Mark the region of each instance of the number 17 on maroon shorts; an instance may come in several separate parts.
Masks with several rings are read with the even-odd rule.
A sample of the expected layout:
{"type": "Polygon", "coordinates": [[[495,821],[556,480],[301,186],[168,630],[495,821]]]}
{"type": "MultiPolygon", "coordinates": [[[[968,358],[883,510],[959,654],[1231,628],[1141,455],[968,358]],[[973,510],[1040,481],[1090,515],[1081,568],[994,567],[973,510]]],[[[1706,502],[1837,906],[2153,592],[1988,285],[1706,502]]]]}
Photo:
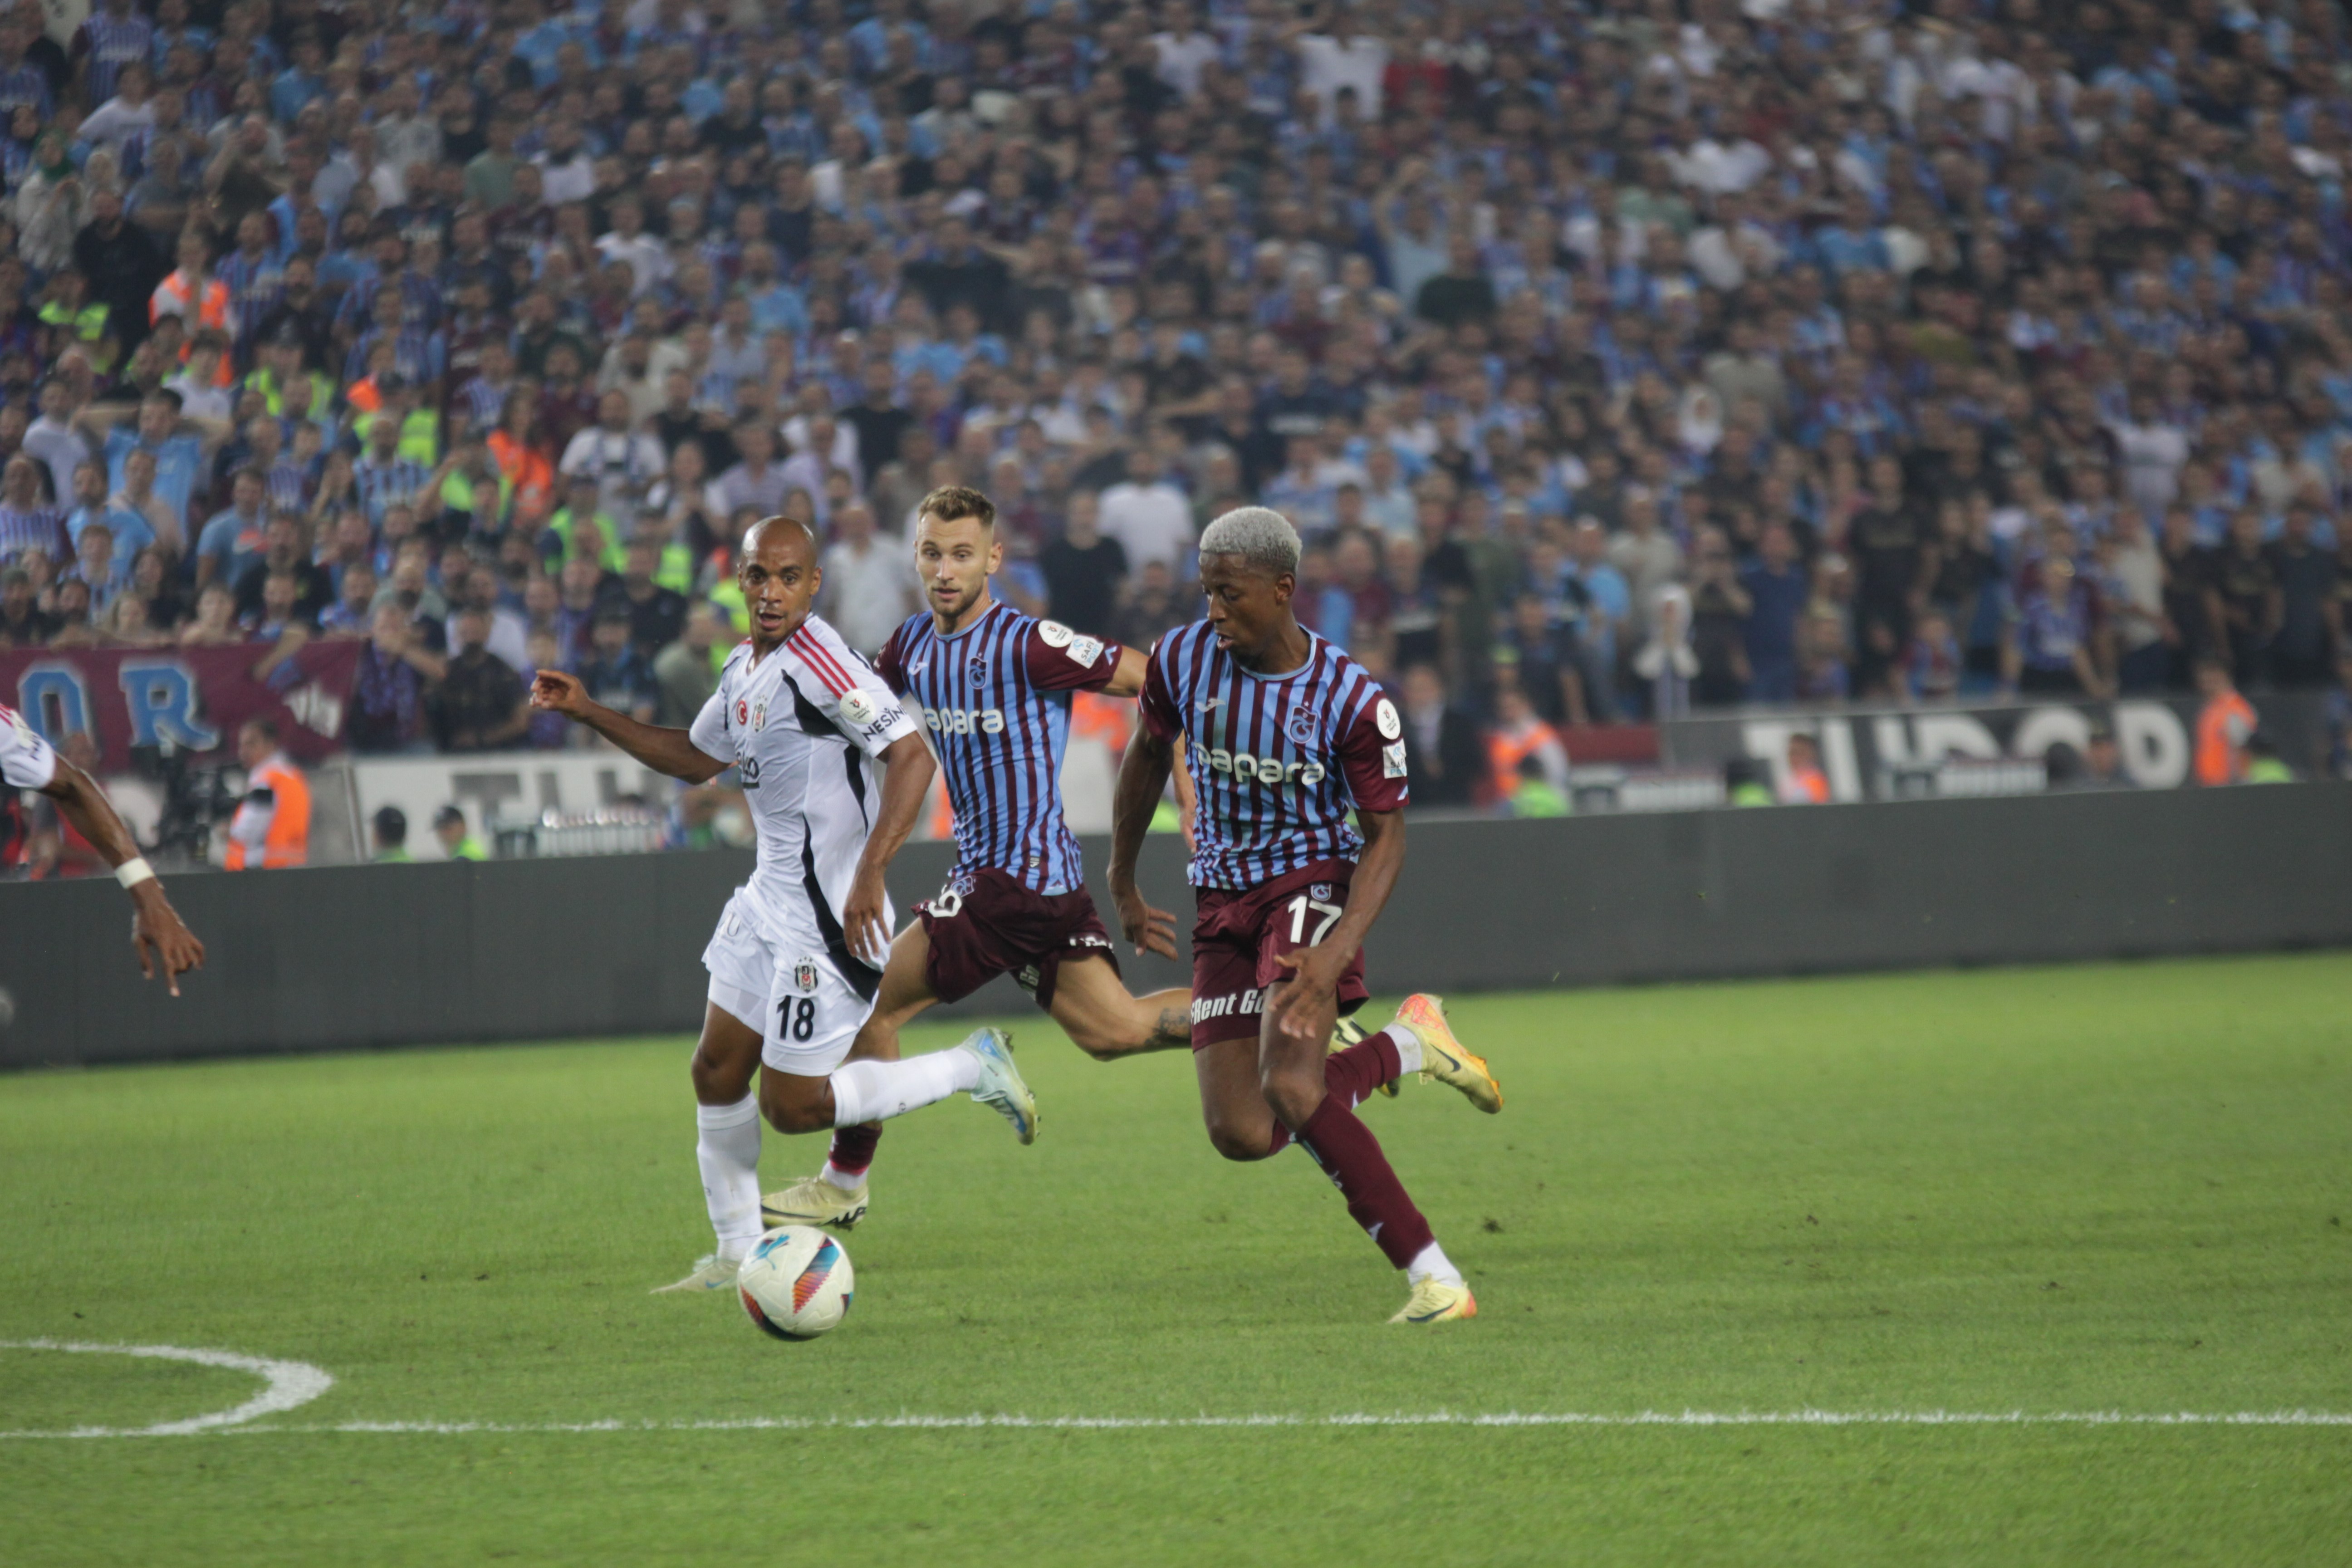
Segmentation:
{"type": "MultiPolygon", "coordinates": [[[[1354,864],[1333,859],[1310,865],[1249,889],[1199,889],[1192,938],[1192,1046],[1195,1051],[1223,1040],[1259,1036],[1266,990],[1290,972],[1277,961],[1283,954],[1319,944],[1344,911],[1354,864]]],[[[1340,1014],[1351,1013],[1368,996],[1360,952],[1348,963],[1336,986],[1340,1014]]]]}

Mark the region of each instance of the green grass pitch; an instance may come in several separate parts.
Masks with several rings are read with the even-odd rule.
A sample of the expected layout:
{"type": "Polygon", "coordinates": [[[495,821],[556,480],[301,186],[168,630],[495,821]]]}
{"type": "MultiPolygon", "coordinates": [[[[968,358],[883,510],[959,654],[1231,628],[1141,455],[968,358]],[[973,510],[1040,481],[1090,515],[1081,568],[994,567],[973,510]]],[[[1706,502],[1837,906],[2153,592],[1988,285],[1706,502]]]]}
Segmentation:
{"type": "MultiPolygon", "coordinates": [[[[196,1346],[316,1363],[337,1381],[299,1410],[192,1436],[0,1440],[0,1560],[12,1564],[258,1563],[2342,1563],[2352,1560],[2352,1425],[1328,1425],[1330,1415],[1674,1413],[2352,1413],[2352,955],[2319,955],[1459,999],[1457,1027],[1493,1058],[1510,1100],[1495,1120],[1423,1085],[1365,1111],[1481,1299],[1480,1319],[1434,1331],[1386,1325],[1404,1291],[1304,1157],[1228,1166],[1207,1148],[1182,1055],[1095,1065],[1037,1018],[1014,1025],[1045,1116],[1034,1149],[961,1100],[894,1123],[881,1145],[873,1215],[849,1238],[858,1298],[840,1331],[800,1347],[760,1336],[730,1299],[649,1298],[707,1245],[681,1039],[143,1068],[0,1078],[0,1338],[196,1346]],[[1287,1418],[1267,1426],[694,1428],[677,1423],[975,1415],[1287,1418]],[[331,1431],[363,1423],[488,1424],[506,1430],[331,1431]]],[[[257,1390],[248,1373],[182,1363],[0,1349],[0,1430],[146,1425],[236,1406],[257,1390]]],[[[768,1185],[814,1167],[821,1143],[768,1136],[768,1185]]]]}

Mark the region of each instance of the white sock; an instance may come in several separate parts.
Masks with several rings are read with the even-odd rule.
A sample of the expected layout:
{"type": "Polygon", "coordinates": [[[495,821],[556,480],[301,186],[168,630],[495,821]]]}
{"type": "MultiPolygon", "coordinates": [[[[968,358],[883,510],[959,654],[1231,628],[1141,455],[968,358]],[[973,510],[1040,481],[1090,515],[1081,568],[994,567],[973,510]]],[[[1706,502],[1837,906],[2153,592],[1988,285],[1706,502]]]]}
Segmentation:
{"type": "Polygon", "coordinates": [[[1396,1045],[1401,1061],[1400,1077],[1422,1070],[1423,1066],[1423,1048],[1420,1037],[1412,1028],[1401,1021],[1392,1021],[1384,1030],[1396,1045]]]}
{"type": "Polygon", "coordinates": [[[836,1128],[892,1118],[977,1087],[981,1064],[977,1055],[960,1047],[897,1061],[850,1061],[831,1074],[830,1082],[836,1106],[836,1128]]]}
{"type": "Polygon", "coordinates": [[[1459,1285],[1465,1283],[1463,1276],[1450,1261],[1438,1243],[1433,1239],[1418,1252],[1407,1266],[1408,1282],[1417,1285],[1423,1279],[1433,1277],[1450,1284],[1459,1285]]]}
{"type": "Polygon", "coordinates": [[[851,1173],[842,1172],[829,1158],[820,1172],[822,1179],[844,1191],[854,1192],[864,1186],[866,1179],[866,1172],[851,1173]]]}
{"type": "Polygon", "coordinates": [[[722,1258],[740,1258],[748,1254],[761,1234],[761,1194],[757,1173],[761,1135],[756,1095],[747,1095],[740,1102],[723,1106],[698,1105],[697,1154],[709,1213],[722,1258]]]}

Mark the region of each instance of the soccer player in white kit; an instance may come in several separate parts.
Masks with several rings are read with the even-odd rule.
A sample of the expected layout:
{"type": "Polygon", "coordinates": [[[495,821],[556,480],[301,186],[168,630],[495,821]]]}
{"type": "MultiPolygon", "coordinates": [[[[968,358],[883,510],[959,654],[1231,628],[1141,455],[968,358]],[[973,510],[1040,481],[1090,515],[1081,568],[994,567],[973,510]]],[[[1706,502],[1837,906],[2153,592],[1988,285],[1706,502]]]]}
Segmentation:
{"type": "Polygon", "coordinates": [[[113,867],[119,882],[130,894],[134,910],[132,942],[144,973],[152,979],[160,966],[173,996],[180,995],[178,975],[203,965],[205,952],[164,895],[162,884],[106,795],[85,772],[58,755],[17,711],[0,703],[0,785],[11,790],[32,789],[56,801],[59,813],[113,867]]]}
{"type": "Polygon", "coordinates": [[[715,691],[688,730],[651,727],[593,701],[574,676],[539,670],[530,701],[588,725],[652,769],[698,784],[736,766],[758,834],[753,874],[730,899],[703,959],[711,975],[705,1020],[691,1068],[698,1110],[698,1158],[718,1248],[667,1290],[731,1289],[737,1266],[762,1232],[758,1168],[761,1115],[786,1134],[854,1126],[894,1117],[961,1091],[1005,1114],[1024,1144],[1034,1137],[1036,1106],[1001,1033],[982,1027],[954,1048],[896,1061],[845,1061],[872,1007],[894,926],[883,871],[912,830],[936,770],[919,730],[885,683],[810,607],[822,581],[813,534],[794,519],[768,517],[745,535],[737,575],[753,622],[752,636],[730,654],[715,691]],[[886,768],[877,787],[871,763],[886,768]]]}

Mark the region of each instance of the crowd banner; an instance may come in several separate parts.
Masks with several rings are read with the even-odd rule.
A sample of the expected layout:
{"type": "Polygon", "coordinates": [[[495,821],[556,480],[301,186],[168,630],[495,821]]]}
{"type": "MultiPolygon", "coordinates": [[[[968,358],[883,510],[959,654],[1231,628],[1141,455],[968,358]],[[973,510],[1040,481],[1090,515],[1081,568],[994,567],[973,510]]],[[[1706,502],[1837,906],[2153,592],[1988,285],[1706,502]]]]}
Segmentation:
{"type": "Polygon", "coordinates": [[[273,649],[267,644],[158,648],[44,648],[0,653],[0,698],[15,707],[55,746],[78,731],[89,734],[99,748],[98,770],[110,774],[134,771],[133,749],[170,746],[199,757],[233,747],[240,725],[263,716],[276,721],[284,748],[299,762],[314,763],[341,750],[344,718],[358,665],[360,642],[315,638],[258,675],[273,649]]]}
{"type": "MultiPolygon", "coordinates": [[[[2189,781],[2199,699],[2190,697],[1946,706],[1851,706],[1832,710],[1782,709],[1722,711],[1660,724],[1662,763],[1675,769],[1718,769],[1735,758],[1753,758],[1769,765],[1776,789],[1785,783],[1786,754],[1791,736],[1808,734],[1819,742],[1822,770],[1837,801],[1860,801],[1892,797],[1903,770],[1932,766],[1948,758],[1983,760],[2041,758],[2061,742],[2082,752],[2098,726],[2115,735],[2124,773],[2141,788],[2171,788],[2189,781]]],[[[2253,695],[2261,731],[2275,742],[2283,758],[2303,777],[2325,773],[2328,742],[2326,700],[2314,693],[2253,695]]]]}

